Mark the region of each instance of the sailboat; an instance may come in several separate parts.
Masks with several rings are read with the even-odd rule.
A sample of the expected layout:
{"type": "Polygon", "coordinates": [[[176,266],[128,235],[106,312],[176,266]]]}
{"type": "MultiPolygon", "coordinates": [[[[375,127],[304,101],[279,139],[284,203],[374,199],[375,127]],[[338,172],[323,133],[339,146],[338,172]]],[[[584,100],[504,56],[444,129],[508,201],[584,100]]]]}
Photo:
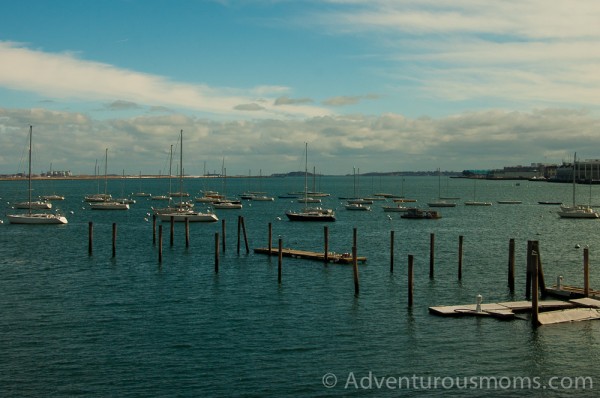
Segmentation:
{"type": "MultiPolygon", "coordinates": [[[[172,218],[174,222],[184,222],[188,219],[188,222],[214,222],[218,221],[218,217],[212,213],[203,213],[195,211],[189,207],[189,204],[183,201],[183,197],[179,197],[181,198],[179,205],[175,207],[169,207],[165,209],[155,210],[154,212],[161,221],[170,221],[172,218]]],[[[184,192],[183,189],[183,129],[180,132],[180,164],[179,162],[180,169],[179,178],[180,182],[179,187],[179,192],[184,192]]]]}
{"type": "Polygon", "coordinates": [[[242,209],[243,206],[240,200],[235,200],[227,199],[227,191],[226,187],[227,179],[226,169],[224,166],[224,158],[223,160],[222,168],[223,184],[223,192],[222,199],[215,200],[212,204],[213,208],[218,209],[242,209]]]}
{"type": "MultiPolygon", "coordinates": [[[[325,221],[330,222],[335,221],[335,212],[331,209],[324,209],[320,207],[306,207],[298,211],[291,211],[286,212],[286,215],[290,221],[325,221]]],[[[308,196],[308,189],[307,180],[308,176],[307,159],[307,155],[308,145],[309,144],[305,143],[305,173],[304,196],[306,199],[308,196]]]]}
{"type": "Polygon", "coordinates": [[[471,201],[468,201],[464,202],[465,205],[470,206],[491,206],[492,204],[491,202],[481,201],[477,201],[475,200],[476,194],[476,184],[477,178],[474,178],[473,198],[475,198],[471,201]]]}
{"type": "Polygon", "coordinates": [[[114,200],[112,200],[110,195],[107,194],[107,161],[108,147],[105,150],[105,166],[104,181],[105,179],[104,188],[104,194],[105,200],[101,201],[90,202],[90,208],[93,210],[129,210],[129,204],[114,200]]]}
{"type": "Polygon", "coordinates": [[[449,202],[445,200],[442,200],[441,193],[441,171],[439,167],[437,171],[438,173],[438,199],[437,201],[429,202],[428,205],[430,207],[455,207],[457,203],[451,202],[449,202]]]}
{"type": "Polygon", "coordinates": [[[32,162],[32,126],[30,126],[29,137],[29,156],[28,185],[29,197],[28,204],[29,202],[28,212],[24,214],[17,214],[7,215],[9,222],[13,224],[68,224],[67,218],[59,214],[43,213],[33,213],[32,210],[32,174],[31,170],[32,162]]]}
{"type": "Polygon", "coordinates": [[[357,195],[356,170],[357,169],[353,168],[353,172],[354,198],[349,200],[345,207],[347,210],[358,211],[370,211],[371,207],[367,205],[373,203],[373,202],[361,198],[357,195]]]}
{"type": "Polygon", "coordinates": [[[586,218],[590,219],[595,218],[599,218],[600,216],[597,211],[593,210],[590,206],[580,205],[576,205],[576,172],[575,168],[576,160],[576,154],[575,152],[573,162],[573,167],[572,174],[573,172],[572,184],[572,206],[567,206],[561,205],[558,215],[562,218],[586,218]]]}
{"type": "Polygon", "coordinates": [[[90,194],[85,196],[84,199],[85,202],[103,202],[112,199],[112,197],[110,194],[100,193],[100,183],[98,177],[99,174],[98,169],[98,162],[96,158],[94,173],[95,179],[97,183],[97,193],[95,194],[90,194]]]}
{"type": "Polygon", "coordinates": [[[133,196],[140,197],[150,197],[151,195],[152,194],[143,191],[142,188],[142,175],[140,170],[139,175],[140,185],[140,189],[138,192],[134,193],[133,192],[133,196]]]}
{"type": "MultiPolygon", "coordinates": [[[[41,196],[41,198],[45,201],[60,200],[64,200],[65,198],[64,196],[55,193],[44,195],[41,196]]],[[[52,178],[53,178],[52,167],[52,162],[50,165],[50,173],[49,177],[52,178]]]]}

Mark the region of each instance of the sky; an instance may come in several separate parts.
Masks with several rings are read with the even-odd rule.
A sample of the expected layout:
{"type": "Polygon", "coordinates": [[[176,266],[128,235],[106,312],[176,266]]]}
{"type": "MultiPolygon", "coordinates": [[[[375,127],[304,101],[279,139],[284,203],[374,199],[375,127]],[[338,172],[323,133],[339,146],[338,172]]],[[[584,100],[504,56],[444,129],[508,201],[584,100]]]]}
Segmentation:
{"type": "Polygon", "coordinates": [[[180,134],[183,130],[183,168],[190,175],[226,170],[227,175],[263,175],[305,170],[305,143],[308,147],[308,168],[324,174],[342,174],[397,171],[489,169],[536,163],[562,163],[577,154],[578,159],[600,159],[600,2],[594,0],[180,0],[33,0],[5,2],[0,27],[0,175],[26,171],[29,125],[33,126],[33,171],[68,170],[75,174],[93,174],[108,148],[108,170],[114,174],[166,174],[172,147],[178,160],[180,134]]]}

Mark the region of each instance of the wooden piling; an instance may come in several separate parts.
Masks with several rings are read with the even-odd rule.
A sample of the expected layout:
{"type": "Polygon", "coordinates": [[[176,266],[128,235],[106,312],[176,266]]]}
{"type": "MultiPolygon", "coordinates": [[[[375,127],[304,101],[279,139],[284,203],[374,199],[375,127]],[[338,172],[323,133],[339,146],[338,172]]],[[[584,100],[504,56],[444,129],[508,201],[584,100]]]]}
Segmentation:
{"type": "Polygon", "coordinates": [[[281,284],[282,282],[282,266],[283,252],[283,248],[282,239],[280,236],[278,243],[278,283],[281,284]]]}
{"type": "Polygon", "coordinates": [[[539,324],[538,318],[539,312],[539,294],[538,287],[539,289],[538,279],[539,275],[538,268],[538,253],[532,250],[531,257],[531,263],[532,267],[531,278],[532,302],[532,326],[538,326],[539,324]]]}
{"type": "Polygon", "coordinates": [[[156,243],[156,214],[153,214],[152,217],[152,244],[155,245],[156,243]]]}
{"type": "Polygon", "coordinates": [[[272,223],[268,223],[268,248],[270,252],[272,249],[272,223]]]}
{"type": "Polygon", "coordinates": [[[117,225],[118,224],[114,223],[112,225],[112,256],[113,258],[116,257],[116,245],[117,229],[117,225]]]}
{"type": "Polygon", "coordinates": [[[353,230],[353,238],[352,257],[353,271],[353,275],[355,291],[355,295],[358,296],[359,294],[359,276],[358,272],[357,249],[357,230],[355,227],[353,230]]]}
{"type": "Polygon", "coordinates": [[[158,234],[158,259],[159,263],[162,263],[163,240],[163,229],[162,225],[163,224],[159,225],[158,234]]]}
{"type": "Polygon", "coordinates": [[[88,254],[91,256],[93,252],[93,223],[91,220],[88,225],[88,254]]]}
{"type": "Polygon", "coordinates": [[[249,246],[246,232],[245,221],[244,217],[242,217],[241,220],[242,229],[243,233],[246,250],[247,255],[250,251],[249,250],[249,246]]]}
{"type": "Polygon", "coordinates": [[[214,263],[215,273],[218,273],[219,271],[219,234],[217,231],[215,234],[215,256],[214,263]]]}
{"type": "Polygon", "coordinates": [[[509,241],[509,248],[508,271],[508,284],[510,292],[514,294],[514,290],[515,274],[514,275],[515,268],[515,241],[512,237],[509,241]]]}
{"type": "Polygon", "coordinates": [[[412,308],[413,302],[413,286],[414,288],[413,273],[414,259],[413,255],[409,255],[408,258],[408,306],[412,308]]]}
{"type": "Polygon", "coordinates": [[[525,296],[526,300],[530,300],[531,294],[531,288],[532,270],[533,266],[532,265],[532,255],[531,257],[533,242],[528,240],[527,244],[527,248],[526,265],[527,268],[526,273],[526,292],[525,296]]]}
{"type": "Polygon", "coordinates": [[[329,231],[328,226],[324,226],[324,261],[325,265],[327,265],[329,260],[329,231]]]}
{"type": "Polygon", "coordinates": [[[459,238],[458,262],[458,280],[461,281],[462,279],[462,272],[463,254],[463,250],[464,236],[460,235],[459,238]]]}
{"type": "Polygon", "coordinates": [[[238,216],[237,231],[237,253],[239,256],[240,251],[241,241],[241,216],[238,216]]]}
{"type": "Polygon", "coordinates": [[[392,229],[390,236],[390,273],[393,273],[394,267],[394,235],[395,233],[392,229]]]}
{"type": "Polygon", "coordinates": [[[583,262],[584,276],[584,290],[583,292],[585,297],[589,297],[590,286],[589,285],[589,248],[585,247],[583,252],[584,258],[583,262]]]}
{"type": "Polygon", "coordinates": [[[222,236],[222,250],[224,254],[226,250],[226,220],[224,219],[222,219],[222,232],[221,230],[222,236]]]}
{"type": "Polygon", "coordinates": [[[186,248],[189,248],[190,242],[190,236],[189,223],[189,219],[187,216],[185,219],[185,244],[186,248]]]}
{"type": "Polygon", "coordinates": [[[539,243],[539,241],[533,241],[532,249],[537,253],[537,262],[538,286],[541,297],[546,297],[546,291],[544,275],[541,257],[541,253],[539,243]]]}
{"type": "Polygon", "coordinates": [[[170,246],[173,246],[174,244],[174,216],[171,216],[170,219],[170,246]]]}
{"type": "Polygon", "coordinates": [[[430,237],[430,270],[429,275],[430,279],[434,279],[434,252],[435,238],[435,234],[431,232],[430,237]]]}

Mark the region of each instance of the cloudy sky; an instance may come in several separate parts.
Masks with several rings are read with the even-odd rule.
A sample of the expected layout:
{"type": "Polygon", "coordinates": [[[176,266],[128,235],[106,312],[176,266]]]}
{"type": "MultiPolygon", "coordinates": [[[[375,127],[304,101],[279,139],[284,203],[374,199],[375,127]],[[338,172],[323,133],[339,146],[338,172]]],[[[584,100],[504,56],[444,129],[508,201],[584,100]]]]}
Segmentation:
{"type": "Polygon", "coordinates": [[[326,174],[348,174],[357,166],[362,172],[409,170],[455,170],[493,168],[538,162],[559,163],[577,152],[579,158],[600,158],[600,2],[593,0],[199,0],[148,0],[58,1],[34,0],[5,2],[0,27],[0,173],[22,172],[29,125],[33,125],[35,171],[70,170],[77,174],[93,174],[96,160],[102,161],[105,148],[109,148],[109,172],[133,174],[166,172],[171,144],[176,149],[180,129],[184,136],[184,165],[187,175],[220,169],[224,159],[227,175],[287,172],[304,169],[304,143],[308,143],[309,167],[326,174]]]}

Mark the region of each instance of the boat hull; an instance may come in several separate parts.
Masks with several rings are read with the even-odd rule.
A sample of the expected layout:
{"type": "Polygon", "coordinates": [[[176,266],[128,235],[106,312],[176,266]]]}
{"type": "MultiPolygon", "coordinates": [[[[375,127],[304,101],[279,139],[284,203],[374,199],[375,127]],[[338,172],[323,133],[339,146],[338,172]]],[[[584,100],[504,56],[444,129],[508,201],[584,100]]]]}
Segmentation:
{"type": "Polygon", "coordinates": [[[68,224],[66,217],[52,214],[38,213],[28,214],[7,215],[8,220],[12,224],[68,224]]]}
{"type": "Polygon", "coordinates": [[[171,218],[175,222],[185,222],[187,218],[189,222],[214,222],[218,221],[218,217],[214,214],[210,213],[205,213],[187,212],[189,213],[181,212],[176,212],[174,213],[165,213],[157,214],[157,216],[161,221],[166,222],[170,222],[171,218]]]}

